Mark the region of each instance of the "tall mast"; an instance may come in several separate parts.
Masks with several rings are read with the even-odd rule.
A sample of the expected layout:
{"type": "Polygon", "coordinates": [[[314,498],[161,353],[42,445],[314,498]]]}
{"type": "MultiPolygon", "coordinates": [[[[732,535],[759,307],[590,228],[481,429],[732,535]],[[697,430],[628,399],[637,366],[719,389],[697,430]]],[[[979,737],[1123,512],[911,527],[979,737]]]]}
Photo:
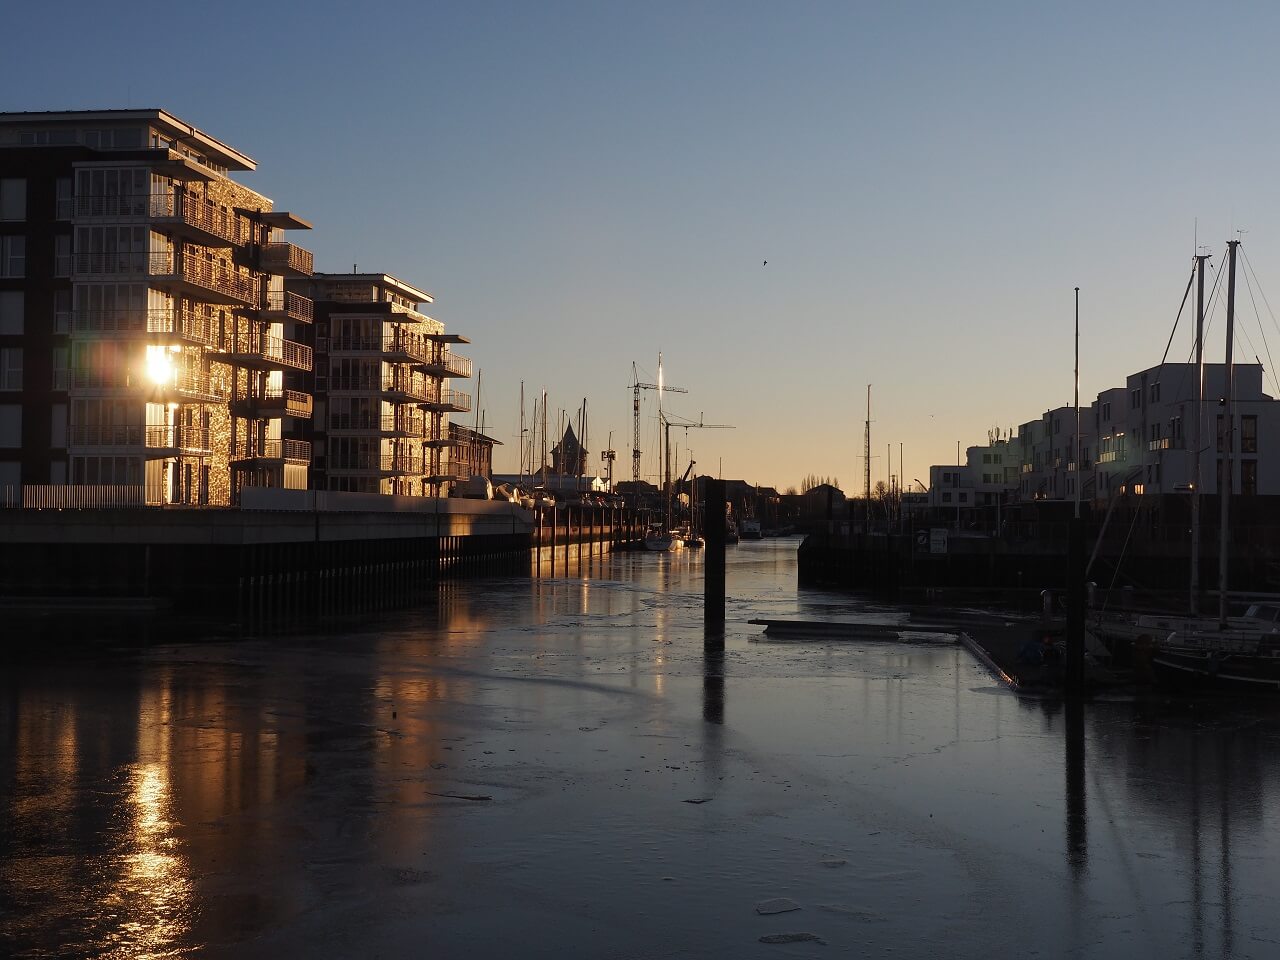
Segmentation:
{"type": "Polygon", "coordinates": [[[1195,342],[1196,372],[1195,419],[1193,433],[1191,527],[1190,613],[1194,616],[1199,612],[1200,578],[1200,554],[1201,469],[1204,386],[1203,343],[1204,321],[1204,271],[1207,255],[1196,254],[1195,258],[1197,278],[1197,321],[1195,342]]]}
{"type": "Polygon", "coordinates": [[[864,514],[866,531],[870,532],[871,516],[871,391],[872,384],[867,384],[866,416],[864,434],[864,504],[865,510],[864,514]]]}
{"type": "Polygon", "coordinates": [[[1075,287],[1075,339],[1074,400],[1075,424],[1074,451],[1074,519],[1080,520],[1080,502],[1081,450],[1080,437],[1081,421],[1079,395],[1079,287],[1075,287]]]}
{"type": "Polygon", "coordinates": [[[548,469],[547,458],[547,393],[544,388],[542,400],[542,449],[541,453],[542,457],[542,484],[545,489],[547,481],[547,473],[548,469]]]}
{"type": "Polygon", "coordinates": [[[1224,629],[1227,624],[1228,542],[1229,504],[1232,485],[1233,463],[1233,413],[1232,408],[1234,380],[1233,345],[1236,253],[1240,240],[1228,241],[1228,273],[1225,375],[1225,385],[1222,420],[1222,467],[1219,482],[1220,519],[1219,542],[1219,626],[1224,629]]]}
{"type": "Polygon", "coordinates": [[[520,425],[518,454],[519,460],[519,473],[521,486],[523,486],[524,478],[525,422],[525,410],[524,381],[521,379],[520,390],[520,425]]]}

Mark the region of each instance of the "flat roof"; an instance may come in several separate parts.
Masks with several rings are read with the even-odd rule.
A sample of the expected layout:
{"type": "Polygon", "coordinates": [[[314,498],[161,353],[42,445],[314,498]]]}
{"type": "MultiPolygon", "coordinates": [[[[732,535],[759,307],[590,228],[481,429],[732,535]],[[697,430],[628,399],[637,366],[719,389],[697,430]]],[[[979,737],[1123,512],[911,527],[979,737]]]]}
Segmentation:
{"type": "Polygon", "coordinates": [[[57,124],[91,122],[147,121],[163,129],[176,140],[189,142],[229,169],[251,171],[256,169],[256,163],[252,158],[190,124],[160,108],[128,109],[0,112],[0,124],[57,124]]]}
{"type": "Polygon", "coordinates": [[[312,280],[325,281],[349,281],[366,282],[387,287],[419,303],[434,303],[433,298],[430,294],[388,274],[382,273],[333,273],[317,272],[312,275],[312,280]]]}

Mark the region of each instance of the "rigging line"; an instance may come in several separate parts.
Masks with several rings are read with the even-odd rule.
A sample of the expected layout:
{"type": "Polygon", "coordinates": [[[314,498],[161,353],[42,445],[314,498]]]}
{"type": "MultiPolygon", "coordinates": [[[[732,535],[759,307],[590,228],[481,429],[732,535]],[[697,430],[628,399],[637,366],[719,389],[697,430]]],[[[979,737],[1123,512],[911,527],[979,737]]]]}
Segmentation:
{"type": "MultiPolygon", "coordinates": [[[[1253,286],[1248,277],[1252,274],[1254,283],[1258,285],[1258,291],[1266,304],[1266,298],[1255,272],[1248,263],[1246,257],[1246,270],[1244,274],[1246,287],[1249,293],[1259,327],[1265,351],[1268,356],[1268,367],[1278,394],[1280,394],[1280,380],[1277,380],[1277,374],[1272,359],[1268,342],[1254,295],[1253,286]]],[[[1272,314],[1273,325],[1275,320],[1274,314],[1272,314]]],[[[1270,313],[1270,307],[1268,302],[1267,307],[1270,313]]],[[[1257,359],[1255,350],[1255,359],[1257,359]]]]}
{"type": "MultiPolygon", "coordinates": [[[[1273,382],[1277,387],[1277,391],[1280,392],[1280,382],[1276,382],[1276,374],[1272,364],[1269,346],[1261,323],[1261,319],[1253,293],[1253,289],[1247,269],[1244,274],[1245,285],[1255,310],[1255,316],[1258,322],[1265,352],[1268,354],[1268,368],[1271,372],[1273,382]]],[[[1245,330],[1240,328],[1260,365],[1261,361],[1257,354],[1256,348],[1245,330]]]]}
{"type": "Polygon", "coordinates": [[[1266,307],[1278,332],[1280,332],[1280,322],[1278,322],[1263,288],[1249,259],[1242,245],[1238,250],[1243,255],[1243,259],[1248,270],[1253,276],[1258,288],[1259,295],[1261,296],[1266,307]]]}

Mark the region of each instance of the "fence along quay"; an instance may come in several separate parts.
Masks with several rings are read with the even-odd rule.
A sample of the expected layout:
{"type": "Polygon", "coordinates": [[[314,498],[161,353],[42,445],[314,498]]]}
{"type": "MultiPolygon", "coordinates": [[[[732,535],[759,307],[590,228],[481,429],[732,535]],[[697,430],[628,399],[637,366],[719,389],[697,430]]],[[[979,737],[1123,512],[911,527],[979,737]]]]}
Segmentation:
{"type": "Polygon", "coordinates": [[[136,507],[129,498],[84,495],[74,507],[0,509],[0,603],[58,607],[70,597],[86,602],[152,601],[181,613],[235,615],[239,623],[300,622],[335,614],[366,612],[412,605],[432,599],[440,581],[480,576],[572,576],[597,557],[635,542],[640,528],[631,513],[616,508],[563,506],[533,511],[503,502],[260,488],[246,490],[240,508],[136,507]]]}

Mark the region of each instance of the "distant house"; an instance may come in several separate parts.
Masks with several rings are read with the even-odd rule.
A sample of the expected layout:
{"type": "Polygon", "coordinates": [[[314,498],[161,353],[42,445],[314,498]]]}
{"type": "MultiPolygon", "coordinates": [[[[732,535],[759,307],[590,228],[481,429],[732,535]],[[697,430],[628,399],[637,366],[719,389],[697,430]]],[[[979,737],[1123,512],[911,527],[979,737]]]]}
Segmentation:
{"type": "Polygon", "coordinates": [[[449,438],[452,443],[447,473],[461,480],[479,476],[492,478],[492,454],[494,445],[502,445],[496,439],[451,421],[448,425],[449,438]]]}
{"type": "Polygon", "coordinates": [[[804,526],[812,529],[824,525],[829,521],[835,524],[847,523],[849,519],[849,508],[847,499],[843,491],[833,485],[823,483],[804,492],[800,498],[800,522],[804,526]]]}

